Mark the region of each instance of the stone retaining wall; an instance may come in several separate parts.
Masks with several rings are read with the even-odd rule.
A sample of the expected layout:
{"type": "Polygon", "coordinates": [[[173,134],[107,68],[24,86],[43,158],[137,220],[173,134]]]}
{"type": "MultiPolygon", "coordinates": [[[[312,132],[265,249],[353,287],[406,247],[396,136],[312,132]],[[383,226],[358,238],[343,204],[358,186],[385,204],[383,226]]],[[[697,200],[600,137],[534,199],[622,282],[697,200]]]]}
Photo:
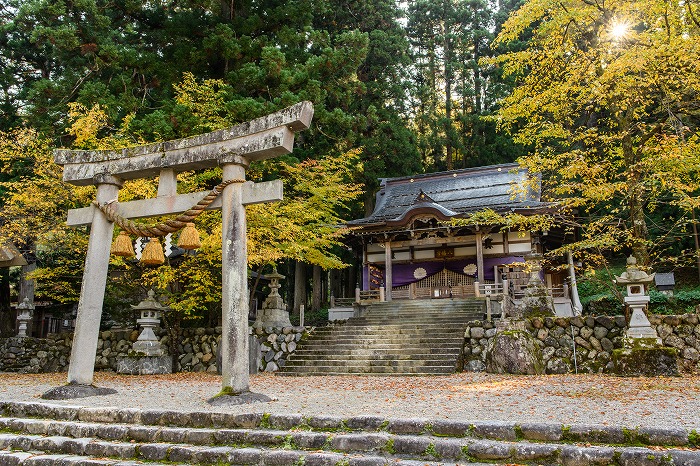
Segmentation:
{"type": "MultiPolygon", "coordinates": [[[[581,316],[572,318],[538,317],[526,319],[526,328],[535,339],[541,348],[547,374],[558,374],[574,372],[574,342],[575,342],[578,371],[591,373],[606,372],[612,370],[611,355],[613,349],[622,348],[624,332],[626,325],[624,316],[581,316]]],[[[676,348],[679,356],[679,370],[687,372],[700,371],[700,319],[698,314],[687,314],[679,316],[650,315],[649,320],[663,341],[664,345],[676,348]]],[[[485,357],[486,349],[496,332],[495,323],[472,320],[465,332],[464,361],[465,371],[485,371],[485,357]]]]}
{"type": "MultiPolygon", "coordinates": [[[[0,371],[31,373],[56,372],[67,371],[70,358],[72,334],[50,334],[44,340],[30,337],[0,339],[0,371]]],[[[217,358],[221,337],[221,327],[214,328],[187,328],[181,330],[177,345],[178,358],[175,371],[192,372],[217,372],[217,358]]],[[[288,327],[283,329],[266,328],[255,331],[256,349],[259,353],[258,358],[258,370],[270,372],[276,371],[283,367],[289,354],[294,353],[297,343],[309,333],[304,327],[288,327]]],[[[127,356],[140,333],[136,330],[111,330],[100,332],[95,360],[95,369],[117,371],[117,358],[127,356]]],[[[157,334],[167,354],[170,354],[169,338],[164,329],[158,329],[157,334]]]]}

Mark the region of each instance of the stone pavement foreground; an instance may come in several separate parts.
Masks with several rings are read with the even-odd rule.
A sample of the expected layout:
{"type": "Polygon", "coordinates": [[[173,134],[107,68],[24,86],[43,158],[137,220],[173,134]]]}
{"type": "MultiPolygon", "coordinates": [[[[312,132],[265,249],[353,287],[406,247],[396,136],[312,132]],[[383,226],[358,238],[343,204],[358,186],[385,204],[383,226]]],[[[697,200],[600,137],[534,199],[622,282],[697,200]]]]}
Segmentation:
{"type": "Polygon", "coordinates": [[[219,387],[219,378],[210,374],[183,374],[137,377],[101,373],[97,381],[102,387],[116,390],[117,394],[58,402],[39,400],[37,395],[64,380],[65,374],[23,375],[0,373],[0,466],[118,466],[182,464],[221,464],[276,466],[425,466],[472,464],[588,466],[592,464],[626,466],[700,466],[700,437],[697,426],[699,380],[693,377],[628,379],[594,376],[515,377],[480,374],[460,374],[438,377],[279,377],[271,375],[252,377],[252,389],[276,398],[270,403],[214,408],[204,402],[219,387]]]}
{"type": "MultiPolygon", "coordinates": [[[[421,418],[431,420],[534,422],[564,424],[593,424],[630,427],[638,426],[695,429],[700,431],[700,376],[640,378],[625,378],[596,375],[509,376],[475,373],[425,377],[387,377],[337,376],[292,378],[265,374],[251,377],[251,391],[271,396],[273,402],[220,408],[211,407],[205,401],[220,391],[220,376],[203,373],[186,373],[152,376],[128,376],[102,372],[96,374],[96,385],[118,390],[114,395],[50,402],[66,406],[109,407],[190,411],[218,411],[234,413],[260,413],[318,415],[349,417],[361,415],[379,416],[385,418],[421,418]]],[[[29,401],[40,402],[39,395],[49,389],[65,383],[65,374],[25,374],[1,373],[0,378],[0,401],[29,401]]]]}

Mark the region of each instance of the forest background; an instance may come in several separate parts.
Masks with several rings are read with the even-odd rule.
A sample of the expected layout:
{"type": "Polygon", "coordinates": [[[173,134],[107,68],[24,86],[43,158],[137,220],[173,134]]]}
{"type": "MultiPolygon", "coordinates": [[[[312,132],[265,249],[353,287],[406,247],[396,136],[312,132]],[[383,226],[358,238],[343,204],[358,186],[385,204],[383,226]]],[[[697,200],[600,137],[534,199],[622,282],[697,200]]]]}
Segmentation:
{"type": "MultiPolygon", "coordinates": [[[[357,277],[336,225],[371,212],[379,178],[517,161],[541,173],[546,197],[559,201],[576,241],[569,245],[588,274],[589,296],[615,300],[608,279],[594,280],[615,260],[633,252],[644,265],[676,271],[692,285],[698,256],[694,212],[698,205],[699,33],[698,2],[553,0],[498,1],[476,0],[349,0],[0,0],[0,236],[19,247],[30,264],[12,274],[3,268],[0,290],[0,334],[11,334],[10,298],[35,295],[59,313],[73,310],[79,293],[87,230],[65,228],[66,209],[88,205],[94,196],[90,188],[77,188],[60,183],[60,168],[52,163],[52,148],[115,148],[190,136],[249,120],[303,100],[313,101],[315,113],[312,129],[299,135],[292,156],[250,167],[251,180],[284,179],[285,202],[249,208],[249,263],[254,277],[275,265],[288,277],[285,294],[296,312],[302,304],[318,312],[331,296],[351,295],[357,277]]],[[[204,242],[197,255],[185,255],[158,268],[145,268],[131,261],[113,260],[105,307],[107,322],[131,318],[129,307],[152,286],[184,317],[196,318],[198,324],[215,324],[220,308],[220,215],[211,212],[197,220],[204,242]]],[[[221,179],[219,171],[179,174],[181,192],[213,188],[221,179]]],[[[156,180],[128,183],[119,195],[122,201],[156,195],[156,180]]]]}

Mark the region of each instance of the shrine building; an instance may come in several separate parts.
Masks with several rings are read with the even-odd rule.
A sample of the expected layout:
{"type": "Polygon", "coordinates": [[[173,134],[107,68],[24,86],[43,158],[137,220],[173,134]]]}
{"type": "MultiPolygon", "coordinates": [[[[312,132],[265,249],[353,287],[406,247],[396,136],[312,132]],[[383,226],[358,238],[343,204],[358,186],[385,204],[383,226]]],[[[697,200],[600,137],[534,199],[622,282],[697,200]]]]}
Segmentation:
{"type": "MultiPolygon", "coordinates": [[[[527,256],[533,253],[542,254],[561,246],[565,240],[564,229],[558,228],[542,231],[503,231],[503,225],[480,225],[469,222],[450,222],[489,209],[501,215],[514,214],[530,215],[556,212],[555,204],[541,201],[539,177],[532,178],[527,171],[516,164],[503,164],[381,180],[381,187],[376,196],[376,207],[370,216],[348,222],[347,226],[353,229],[348,240],[361,260],[362,276],[357,299],[386,301],[446,298],[465,298],[494,293],[507,293],[515,300],[522,296],[528,277],[524,267],[527,256]],[[505,281],[509,289],[502,289],[505,281]]],[[[569,314],[573,310],[569,283],[575,283],[571,258],[562,256],[558,267],[547,266],[540,275],[554,299],[557,314],[569,314]]]]}

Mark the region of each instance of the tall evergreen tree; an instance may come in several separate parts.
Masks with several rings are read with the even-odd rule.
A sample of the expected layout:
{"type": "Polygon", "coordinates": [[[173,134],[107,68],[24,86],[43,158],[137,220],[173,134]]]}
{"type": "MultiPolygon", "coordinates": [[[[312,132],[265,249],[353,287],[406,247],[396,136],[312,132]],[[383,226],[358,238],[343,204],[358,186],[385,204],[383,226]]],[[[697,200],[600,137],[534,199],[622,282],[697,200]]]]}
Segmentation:
{"type": "Polygon", "coordinates": [[[490,117],[497,108],[499,100],[506,95],[510,86],[501,77],[500,68],[483,63],[483,59],[499,52],[491,49],[493,32],[513,5],[499,3],[497,12],[486,0],[444,0],[439,2],[417,0],[408,3],[408,18],[407,29],[411,42],[414,61],[413,111],[419,149],[427,170],[439,170],[466,167],[514,160],[522,150],[507,136],[498,134],[494,123],[490,117]]]}

